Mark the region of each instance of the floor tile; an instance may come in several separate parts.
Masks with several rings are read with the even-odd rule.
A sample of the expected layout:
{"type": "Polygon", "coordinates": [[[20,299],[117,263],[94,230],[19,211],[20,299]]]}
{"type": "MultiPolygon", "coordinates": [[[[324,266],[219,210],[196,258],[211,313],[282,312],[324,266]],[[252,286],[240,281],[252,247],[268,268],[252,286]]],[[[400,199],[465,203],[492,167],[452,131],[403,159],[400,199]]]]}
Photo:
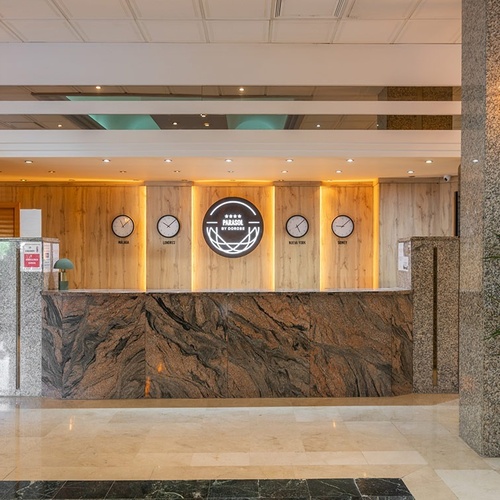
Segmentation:
{"type": "MultiPolygon", "coordinates": [[[[402,478],[417,500],[448,500],[466,497],[483,486],[484,499],[496,492],[500,459],[482,458],[465,444],[458,435],[458,399],[456,395],[408,395],[394,398],[336,398],[233,400],[164,400],[62,401],[37,398],[0,398],[0,476],[4,488],[9,480],[28,487],[38,481],[95,481],[109,485],[114,481],[233,480],[298,480],[344,480],[348,478],[402,478]]],[[[92,494],[67,484],[66,491],[75,496],[92,494]]],[[[288,489],[276,487],[275,495],[288,495],[288,489]]],[[[102,493],[98,488],[93,494],[102,493]]]]}
{"type": "Polygon", "coordinates": [[[498,500],[500,497],[500,475],[497,471],[489,470],[436,470],[437,473],[443,480],[456,496],[460,500],[480,499],[481,500],[498,500]]]}

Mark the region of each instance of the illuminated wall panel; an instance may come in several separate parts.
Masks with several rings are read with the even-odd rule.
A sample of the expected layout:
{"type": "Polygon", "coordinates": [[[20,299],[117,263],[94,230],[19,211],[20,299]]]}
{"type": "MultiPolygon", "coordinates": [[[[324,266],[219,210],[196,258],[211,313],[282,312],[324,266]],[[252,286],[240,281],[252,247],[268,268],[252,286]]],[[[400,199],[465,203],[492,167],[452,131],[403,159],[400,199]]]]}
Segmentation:
{"type": "Polygon", "coordinates": [[[260,186],[234,185],[211,186],[194,186],[192,194],[192,258],[193,268],[192,287],[193,291],[200,290],[274,290],[274,187],[270,185],[260,186]],[[252,252],[244,257],[228,258],[217,254],[209,248],[203,237],[202,228],[203,217],[212,204],[218,200],[227,197],[240,197],[248,200],[258,208],[264,219],[264,234],[258,247],[252,252]]]}

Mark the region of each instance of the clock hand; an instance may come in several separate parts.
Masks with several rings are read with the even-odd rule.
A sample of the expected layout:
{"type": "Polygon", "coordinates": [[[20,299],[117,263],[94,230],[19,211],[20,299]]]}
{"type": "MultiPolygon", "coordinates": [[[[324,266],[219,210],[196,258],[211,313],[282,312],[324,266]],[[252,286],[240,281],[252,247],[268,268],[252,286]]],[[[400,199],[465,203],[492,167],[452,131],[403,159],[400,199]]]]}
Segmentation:
{"type": "Polygon", "coordinates": [[[297,228],[305,221],[303,220],[302,219],[300,223],[296,225],[296,229],[297,228]]]}

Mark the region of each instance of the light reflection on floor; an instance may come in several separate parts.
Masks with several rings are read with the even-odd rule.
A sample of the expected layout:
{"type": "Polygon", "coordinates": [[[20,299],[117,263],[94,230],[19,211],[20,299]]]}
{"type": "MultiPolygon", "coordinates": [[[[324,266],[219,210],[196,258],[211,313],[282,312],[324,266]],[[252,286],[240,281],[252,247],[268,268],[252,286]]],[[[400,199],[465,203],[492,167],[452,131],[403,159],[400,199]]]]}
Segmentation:
{"type": "Polygon", "coordinates": [[[458,437],[458,400],[456,395],[410,395],[396,398],[319,399],[87,401],[58,401],[35,398],[0,398],[0,480],[111,480],[236,479],[377,478],[402,478],[417,500],[500,498],[500,459],[486,459],[479,456],[458,437]]]}

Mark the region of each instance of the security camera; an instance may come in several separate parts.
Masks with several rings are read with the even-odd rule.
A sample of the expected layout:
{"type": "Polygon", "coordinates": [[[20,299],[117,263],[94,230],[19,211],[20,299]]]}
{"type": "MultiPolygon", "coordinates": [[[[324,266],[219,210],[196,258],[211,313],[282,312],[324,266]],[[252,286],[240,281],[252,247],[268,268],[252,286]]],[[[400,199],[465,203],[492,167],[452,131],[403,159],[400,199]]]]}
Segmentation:
{"type": "Polygon", "coordinates": [[[444,182],[450,182],[451,180],[451,175],[447,174],[446,173],[443,177],[444,182]]]}

